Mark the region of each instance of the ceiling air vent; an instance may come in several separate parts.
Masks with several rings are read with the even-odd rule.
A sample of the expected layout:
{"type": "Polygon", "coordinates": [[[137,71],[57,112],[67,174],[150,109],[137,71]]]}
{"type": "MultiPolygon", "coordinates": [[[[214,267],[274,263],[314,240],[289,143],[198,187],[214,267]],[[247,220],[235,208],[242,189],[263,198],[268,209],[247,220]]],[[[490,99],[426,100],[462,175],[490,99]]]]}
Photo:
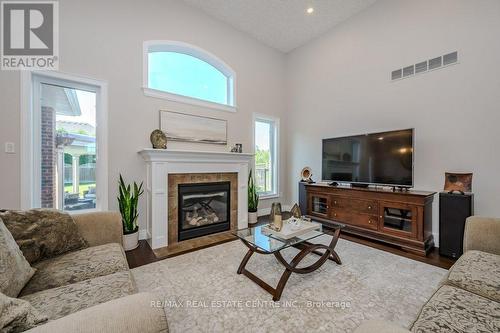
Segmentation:
{"type": "Polygon", "coordinates": [[[441,56],[425,61],[420,62],[414,65],[403,67],[405,68],[395,70],[391,72],[391,80],[398,80],[429,71],[441,68],[458,63],[458,53],[456,50],[455,52],[449,53],[443,56],[441,56]]]}

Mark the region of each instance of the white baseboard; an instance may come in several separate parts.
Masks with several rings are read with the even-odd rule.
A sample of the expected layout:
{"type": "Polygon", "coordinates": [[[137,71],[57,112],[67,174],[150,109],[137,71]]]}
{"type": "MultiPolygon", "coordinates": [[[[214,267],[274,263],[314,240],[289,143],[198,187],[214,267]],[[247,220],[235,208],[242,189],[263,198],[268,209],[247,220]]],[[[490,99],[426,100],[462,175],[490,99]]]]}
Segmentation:
{"type": "MultiPolygon", "coordinates": [[[[270,208],[266,208],[258,209],[257,214],[259,216],[269,215],[270,213],[270,209],[272,208],[268,207],[270,208]]],[[[282,205],[282,211],[290,211],[293,206],[294,205],[282,205]]]]}
{"type": "Polygon", "coordinates": [[[439,247],[439,233],[433,233],[434,241],[434,245],[435,247],[439,247]]]}
{"type": "Polygon", "coordinates": [[[151,237],[147,231],[146,229],[143,229],[139,230],[139,240],[146,240],[151,238],[151,237]]]}

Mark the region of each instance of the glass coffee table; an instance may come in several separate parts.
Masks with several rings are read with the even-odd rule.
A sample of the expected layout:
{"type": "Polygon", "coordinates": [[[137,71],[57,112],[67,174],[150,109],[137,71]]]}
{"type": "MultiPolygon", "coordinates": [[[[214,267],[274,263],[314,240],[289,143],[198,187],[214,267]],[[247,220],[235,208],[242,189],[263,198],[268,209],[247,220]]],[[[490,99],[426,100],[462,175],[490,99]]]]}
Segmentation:
{"type": "Polygon", "coordinates": [[[274,301],[278,301],[281,297],[283,290],[291,274],[291,273],[304,274],[310,273],[318,269],[329,259],[340,265],[342,260],[334,250],[340,235],[340,232],[344,225],[335,223],[330,223],[331,232],[325,233],[320,223],[317,229],[289,239],[284,239],[267,232],[263,232],[262,226],[258,226],[234,231],[233,233],[248,247],[248,251],[244,257],[237,271],[237,274],[243,274],[272,295],[274,301]],[[245,268],[249,260],[254,253],[267,255],[272,253],[285,268],[276,288],[271,286],[245,268]],[[292,246],[300,249],[300,251],[289,263],[284,259],[280,252],[281,251],[292,246]],[[298,264],[310,253],[320,256],[316,262],[306,267],[297,268],[298,264]],[[319,244],[312,243],[314,239],[324,235],[331,235],[332,239],[329,245],[319,244]]]}

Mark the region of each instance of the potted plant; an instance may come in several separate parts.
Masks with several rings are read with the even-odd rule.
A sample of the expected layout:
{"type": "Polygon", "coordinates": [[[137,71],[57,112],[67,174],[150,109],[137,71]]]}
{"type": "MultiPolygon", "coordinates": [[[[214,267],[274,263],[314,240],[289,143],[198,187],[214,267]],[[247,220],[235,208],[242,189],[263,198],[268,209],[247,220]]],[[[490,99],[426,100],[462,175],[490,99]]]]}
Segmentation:
{"type": "Polygon", "coordinates": [[[250,170],[248,181],[248,222],[249,224],[253,224],[257,223],[257,214],[259,198],[252,175],[252,170],[250,170]]]}
{"type": "Polygon", "coordinates": [[[119,209],[122,217],[123,231],[123,246],[126,251],[134,249],[138,247],[138,227],[137,223],[138,213],[138,199],[143,194],[142,183],[138,186],[136,182],[133,183],[133,189],[130,184],[126,185],[121,174],[120,173],[119,184],[119,196],[117,197],[119,205],[119,209]]]}

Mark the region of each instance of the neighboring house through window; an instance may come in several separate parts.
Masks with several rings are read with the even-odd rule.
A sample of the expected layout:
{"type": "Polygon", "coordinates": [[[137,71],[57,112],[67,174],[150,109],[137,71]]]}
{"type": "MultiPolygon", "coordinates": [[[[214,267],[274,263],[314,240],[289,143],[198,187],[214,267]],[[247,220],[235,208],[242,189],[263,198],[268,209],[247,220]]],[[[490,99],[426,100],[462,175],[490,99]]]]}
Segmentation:
{"type": "Polygon", "coordinates": [[[278,195],[278,161],[279,151],[278,147],[279,137],[279,119],[263,115],[254,115],[254,134],[255,156],[255,180],[258,193],[262,197],[270,197],[278,195]]]}
{"type": "Polygon", "coordinates": [[[233,70],[221,60],[208,52],[199,48],[185,43],[170,41],[149,41],[144,43],[144,91],[146,95],[163,98],[175,101],[220,109],[228,111],[235,111],[235,75],[233,70]]]}

